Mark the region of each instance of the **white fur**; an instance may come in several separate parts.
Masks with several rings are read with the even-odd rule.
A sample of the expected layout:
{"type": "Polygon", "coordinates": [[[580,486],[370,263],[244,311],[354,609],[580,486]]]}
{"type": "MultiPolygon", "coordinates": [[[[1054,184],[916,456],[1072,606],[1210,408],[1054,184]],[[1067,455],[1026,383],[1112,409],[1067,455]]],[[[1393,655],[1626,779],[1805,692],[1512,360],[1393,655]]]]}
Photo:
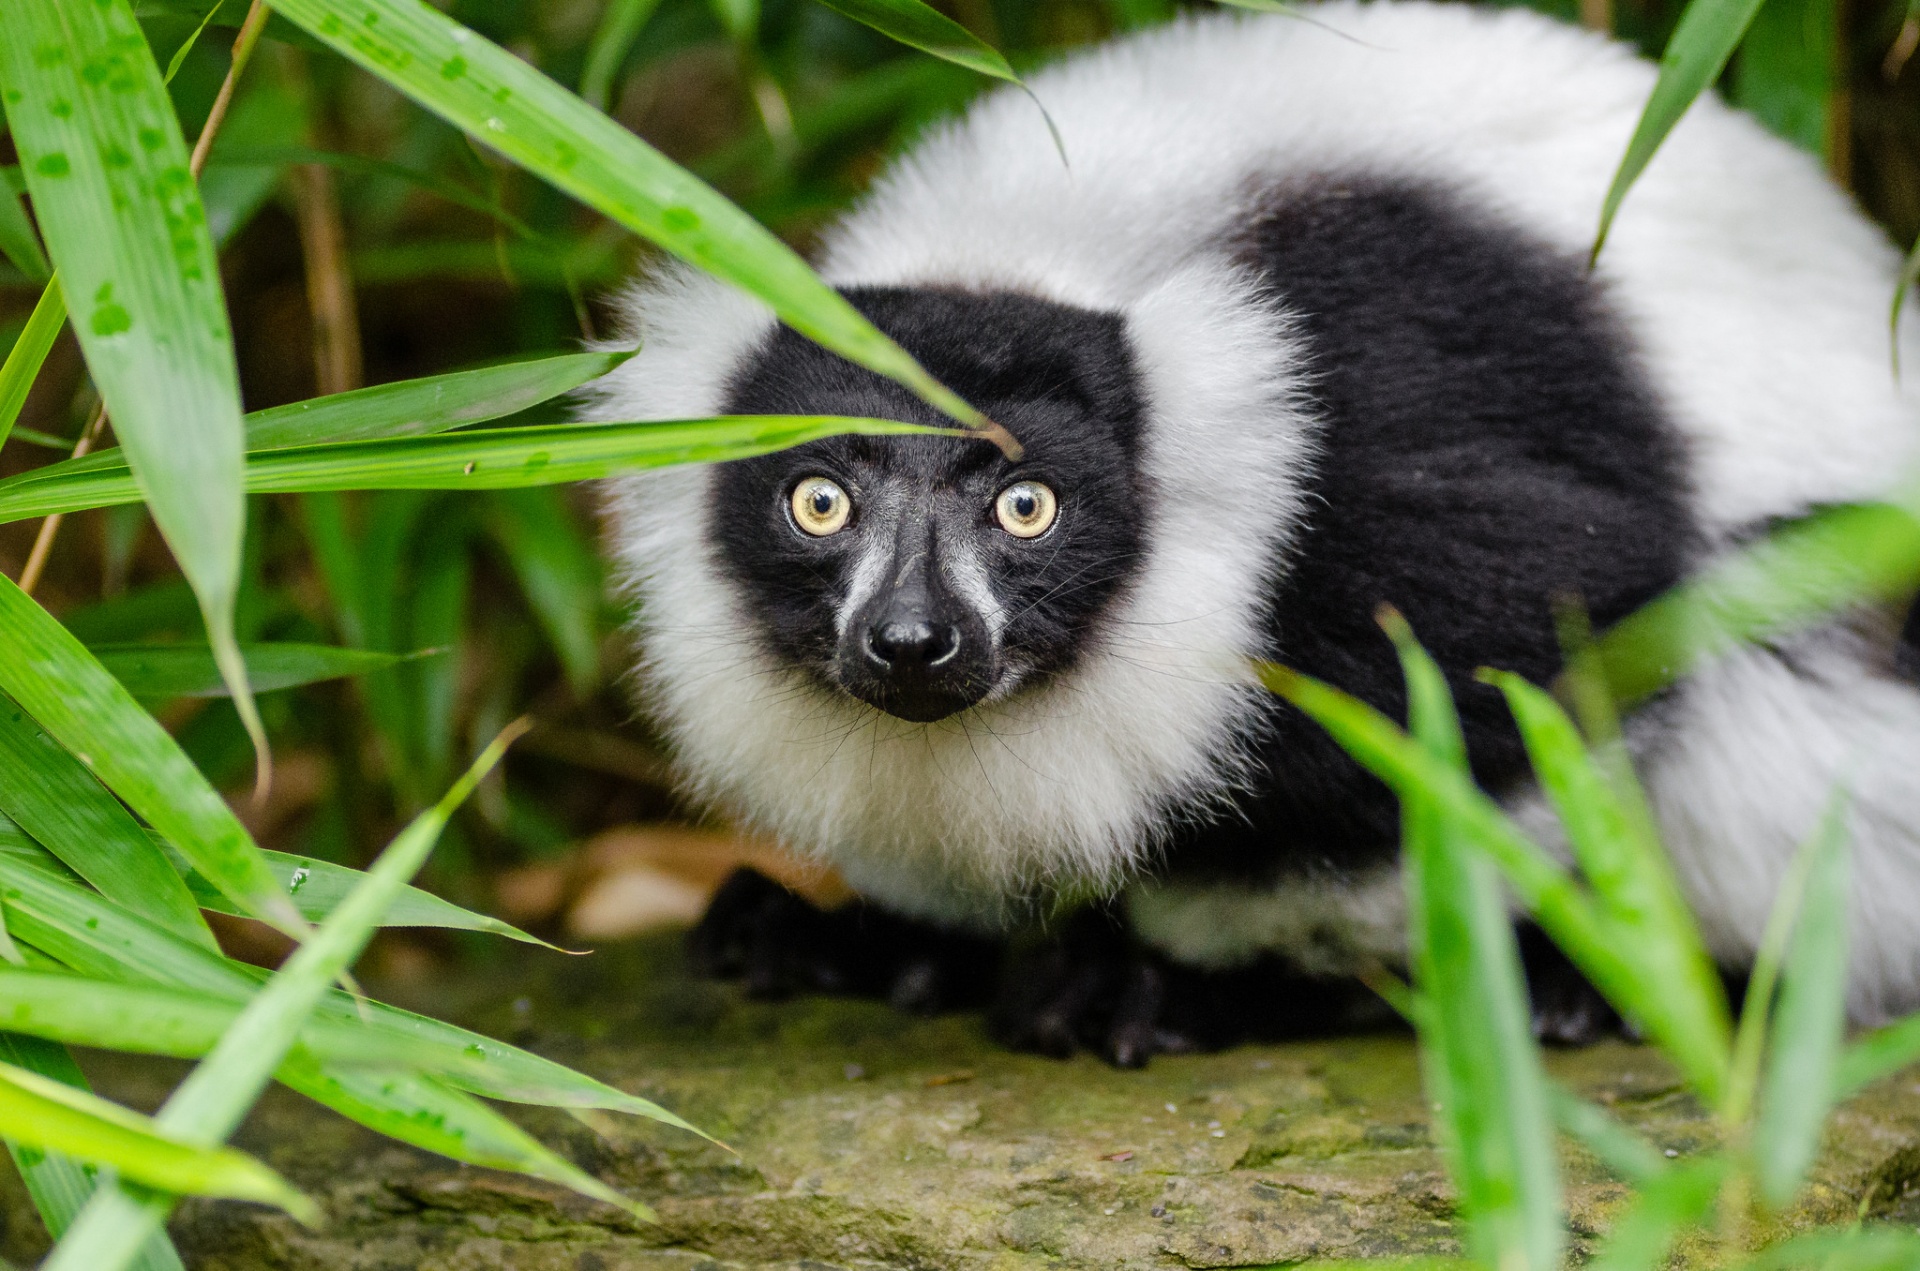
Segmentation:
{"type": "Polygon", "coordinates": [[[1385,866],[1358,877],[1313,877],[1287,880],[1265,889],[1142,882],[1129,888],[1125,898],[1130,930],[1180,963],[1204,969],[1225,969],[1249,963],[1263,950],[1285,950],[1296,969],[1310,975],[1349,975],[1372,965],[1396,964],[1405,958],[1407,909],[1401,873],[1397,866],[1385,866]]]}
{"type": "MultiPolygon", "coordinates": [[[[1607,185],[1653,83],[1653,69],[1611,42],[1523,11],[1342,0],[1311,9],[1312,22],[1223,14],[1182,21],[1068,60],[1030,81],[1059,125],[1072,165],[1063,167],[1030,101],[999,91],[923,140],[825,240],[820,268],[836,284],[939,284],[1013,289],[1126,314],[1153,410],[1147,441],[1156,515],[1144,574],[1079,670],[1063,681],[926,726],[906,724],[811,687],[761,654],[706,552],[704,472],[677,470],[618,483],[612,496],[616,544],[642,604],[643,681],[696,789],[841,866],[855,886],[908,911],[992,921],[1034,886],[1076,880],[1117,884],[1153,842],[1170,805],[1216,798],[1244,777],[1232,736],[1253,710],[1236,658],[1261,651],[1255,583],[1294,525],[1314,432],[1287,333],[1217,255],[1261,187],[1291,176],[1358,172],[1433,178],[1572,254],[1586,252],[1607,185]]],[[[1692,108],[1626,201],[1598,270],[1690,448],[1698,514],[1710,537],[1812,504],[1874,496],[1920,455],[1920,396],[1891,379],[1885,322],[1897,254],[1812,161],[1709,95],[1692,108]]],[[[1873,674],[1856,652],[1833,645],[1810,676],[1756,651],[1706,673],[1677,706],[1675,733],[1648,776],[1684,881],[1718,953],[1751,952],[1773,884],[1837,775],[1855,764],[1860,904],[1853,1011],[1862,1019],[1920,1001],[1920,696],[1873,674]]],[[[672,418],[717,410],[727,377],[772,325],[766,310],[725,288],[674,269],[632,297],[647,349],[602,384],[601,418],[672,418]]],[[[1195,935],[1209,911],[1182,921],[1165,895],[1134,906],[1165,942],[1206,961],[1238,956],[1195,935]]],[[[1270,913],[1214,908],[1214,922],[1256,944],[1298,928],[1299,896],[1268,897],[1270,913]]],[[[1920,337],[1903,332],[1906,365],[1920,365],[1920,337]]]]}

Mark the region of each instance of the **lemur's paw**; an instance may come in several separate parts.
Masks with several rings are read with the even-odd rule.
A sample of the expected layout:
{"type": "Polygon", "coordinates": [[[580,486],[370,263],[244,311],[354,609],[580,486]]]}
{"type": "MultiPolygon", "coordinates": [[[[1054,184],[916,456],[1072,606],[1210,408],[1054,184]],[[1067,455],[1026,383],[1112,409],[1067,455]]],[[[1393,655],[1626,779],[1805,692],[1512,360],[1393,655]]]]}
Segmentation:
{"type": "Polygon", "coordinates": [[[1517,932],[1529,991],[1533,1036],[1544,1044],[1556,1046],[1585,1046],[1627,1032],[1621,1017],[1565,955],[1535,926],[1522,923],[1517,932]]]}
{"type": "Polygon", "coordinates": [[[1062,932],[1014,961],[989,1017],[990,1032],[1009,1048],[1065,1058],[1085,1048],[1121,1067],[1140,1068],[1155,1054],[1180,1053],[1202,1048],[1199,1039],[1183,1031],[1170,1017],[1171,983],[1182,974],[1155,955],[1132,948],[1120,926],[1104,912],[1089,911],[1076,916],[1062,932]]]}
{"type": "Polygon", "coordinates": [[[718,978],[742,980],[748,995],[772,1001],[808,991],[880,998],[903,1010],[926,1014],[981,1004],[988,998],[1000,958],[995,942],[892,916],[860,901],[825,911],[755,870],[742,867],[726,880],[688,937],[689,956],[698,972],[718,978]]]}

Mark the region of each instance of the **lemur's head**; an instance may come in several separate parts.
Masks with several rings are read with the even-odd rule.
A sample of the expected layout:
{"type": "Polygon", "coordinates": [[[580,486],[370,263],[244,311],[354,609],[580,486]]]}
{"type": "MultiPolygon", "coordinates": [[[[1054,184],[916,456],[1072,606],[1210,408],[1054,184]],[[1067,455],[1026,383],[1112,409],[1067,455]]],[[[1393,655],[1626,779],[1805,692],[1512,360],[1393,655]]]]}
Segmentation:
{"type": "MultiPolygon", "coordinates": [[[[984,921],[1057,882],[1123,876],[1172,820],[1231,788],[1266,700],[1246,675],[1246,656],[1270,652],[1264,614],[1274,569],[1298,523],[1312,438],[1286,318],[1230,260],[1203,256],[1125,294],[1062,301],[1062,288],[936,280],[909,286],[845,285],[845,295],[938,378],[1012,432],[1025,449],[1017,463],[980,438],[931,435],[833,438],[754,459],[638,474],[610,487],[612,543],[637,606],[640,697],[670,739],[690,790],[833,862],[856,888],[910,912],[984,921]]],[[[836,414],[946,423],[913,395],[782,328],[763,306],[713,280],[675,268],[635,290],[630,301],[641,352],[600,384],[592,415],[608,419],[694,418],[722,413],[836,414]]]]}
{"type": "MultiPolygon", "coordinates": [[[[841,437],[718,468],[711,490],[710,515],[718,564],[730,575],[770,651],[817,681],[904,721],[931,722],[1044,681],[1071,668],[1100,616],[1138,567],[1149,508],[1138,460],[1142,406],[1122,319],[1017,295],[917,289],[855,289],[848,298],[943,382],[1016,434],[1026,453],[1018,463],[984,441],[946,437],[841,437]]],[[[726,407],[738,414],[833,414],[943,423],[902,388],[781,327],[741,368],[726,407]]]]}

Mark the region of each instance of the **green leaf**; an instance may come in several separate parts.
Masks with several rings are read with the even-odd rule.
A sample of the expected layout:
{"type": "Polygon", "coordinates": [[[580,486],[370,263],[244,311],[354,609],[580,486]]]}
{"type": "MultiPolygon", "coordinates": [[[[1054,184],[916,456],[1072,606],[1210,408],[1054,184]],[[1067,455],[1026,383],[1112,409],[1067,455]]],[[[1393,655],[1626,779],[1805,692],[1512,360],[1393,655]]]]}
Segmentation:
{"type": "Polygon", "coordinates": [[[1549,1081],[1548,1094],[1555,1121],[1565,1133],[1579,1142],[1623,1180],[1638,1187],[1660,1178],[1669,1167],[1660,1152],[1634,1131],[1627,1128],[1602,1109],[1557,1083],[1549,1081]]]}
{"type": "MultiPolygon", "coordinates": [[[[27,942],[80,973],[94,978],[170,985],[243,1002],[255,992],[266,973],[212,953],[173,934],[78,883],[34,843],[0,826],[0,871],[7,914],[27,942]]],[[[703,1132],[659,1106],[530,1053],[444,1022],[335,991],[323,999],[317,1017],[346,1022],[407,1038],[420,1048],[414,1062],[477,1095],[506,1101],[574,1108],[596,1108],[644,1116],[699,1134],[703,1132]]]]}
{"type": "Polygon", "coordinates": [[[1733,1029],[1722,983],[1656,835],[1652,817],[1641,798],[1619,739],[1602,742],[1620,779],[1610,781],[1553,697],[1512,673],[1490,672],[1482,677],[1502,690],[1522,736],[1535,774],[1556,809],[1578,865],[1637,970],[1632,997],[1614,1003],[1629,1020],[1656,1018],[1692,1021],[1699,1049],[1719,1052],[1722,1070],[1730,1058],[1733,1029]]]}
{"type": "MultiPolygon", "coordinates": [[[[8,1149],[49,1234],[57,1241],[95,1188],[95,1170],[59,1153],[7,1140],[8,1149]]],[[[88,1089],[86,1079],[66,1048],[40,1039],[0,1033],[0,1061],[41,1074],[81,1090],[88,1089]]],[[[149,1242],[134,1265],[140,1271],[182,1271],[182,1264],[170,1241],[163,1233],[149,1242]]]]}
{"type": "Polygon", "coordinates": [[[297,145],[304,140],[308,126],[308,109],[299,92],[282,77],[254,76],[246,78],[221,127],[199,183],[209,228],[216,246],[223,248],[248,224],[279,187],[289,161],[239,165],[231,160],[237,152],[254,152],[297,145]]]}
{"type": "Polygon", "coordinates": [[[1735,103],[1757,116],[1769,129],[1815,155],[1826,156],[1839,60],[1836,48],[1838,24],[1834,0],[1764,0],[1740,43],[1733,81],[1735,103]]]}
{"type": "MultiPolygon", "coordinates": [[[[151,700],[190,697],[226,697],[227,689],[209,647],[188,645],[102,644],[91,647],[98,660],[132,695],[151,700]]],[[[409,655],[299,643],[241,644],[249,680],[257,694],[352,676],[395,665],[409,657],[433,657],[437,649],[409,655]]]]}
{"type": "Polygon", "coordinates": [[[1791,1202],[1819,1148],[1845,1032],[1849,941],[1848,922],[1851,874],[1844,800],[1837,800],[1811,844],[1804,894],[1782,967],[1780,999],[1772,1014],[1768,1064],[1761,1091],[1754,1141],[1754,1167],[1762,1199],[1777,1209],[1791,1202]]]}
{"type": "Polygon", "coordinates": [[[210,638],[266,775],[267,744],[245,680],[233,629],[245,521],[239,385],[217,259],[171,102],[127,0],[75,5],[56,0],[13,0],[8,9],[9,38],[0,43],[0,88],[7,94],[8,118],[53,260],[76,307],[75,331],[154,518],[200,601],[210,638]]]}
{"type": "MultiPolygon", "coordinates": [[[[316,859],[268,851],[262,853],[300,913],[312,922],[326,918],[362,877],[362,871],[316,859]]],[[[431,927],[464,930],[493,934],[550,949],[555,947],[499,919],[468,910],[421,889],[408,886],[389,909],[382,925],[389,927],[431,927]]],[[[232,914],[234,906],[180,857],[174,865],[184,872],[187,887],[200,908],[232,914]]]]}
{"type": "Polygon", "coordinates": [[[1773,1271],[1777,1268],[1818,1267],[1820,1271],[1911,1271],[1920,1266],[1920,1234],[1891,1225],[1838,1229],[1830,1227],[1795,1236],[1762,1251],[1741,1265],[1740,1271],[1773,1271]]]}
{"type": "Polygon", "coordinates": [[[12,700],[0,694],[0,789],[0,809],[67,865],[109,897],[143,913],[158,924],[211,950],[218,948],[189,891],[161,849],[118,800],[102,787],[85,765],[58,744],[12,700]]]}
{"type": "Polygon", "coordinates": [[[246,913],[300,931],[305,925],[279,889],[252,839],[224,801],[161,726],[72,635],[9,580],[0,577],[0,628],[9,634],[8,656],[0,659],[0,687],[137,814],[185,854],[201,872],[246,913]]]}
{"type": "Polygon", "coordinates": [[[1760,6],[1762,0],[1690,0],[1663,54],[1657,82],[1606,195],[1592,252],[1597,259],[1625,196],[1653,158],[1655,152],[1698,95],[1719,76],[1760,6]]]}
{"type": "Polygon", "coordinates": [[[661,0],[610,0],[590,42],[580,84],[580,95],[593,108],[603,111],[608,109],[614,80],[646,23],[658,7],[661,0]]]}
{"type": "Polygon", "coordinates": [[[570,686],[583,701],[599,679],[600,637],[599,613],[605,586],[598,556],[553,490],[498,491],[489,501],[485,520],[504,551],[529,605],[559,657],[570,686]]]}
{"type": "MultiPolygon", "coordinates": [[[[246,488],[251,494],[366,489],[502,489],[597,479],[646,468],[744,458],[840,434],[897,435],[957,432],[892,421],[833,416],[730,416],[704,420],[501,428],[458,434],[343,443],[261,452],[247,465],[246,488]]],[[[135,501],[139,494],[125,468],[114,466],[42,476],[43,468],[0,482],[0,522],[135,501]]]]}
{"type": "Polygon", "coordinates": [[[1001,54],[958,23],[919,0],[819,0],[823,5],[900,43],[996,79],[1019,83],[1018,77],[1001,54]]]}
{"type": "Polygon", "coordinates": [[[1788,635],[1853,602],[1903,599],[1920,583],[1920,523],[1912,509],[1920,506],[1920,491],[1907,491],[1901,503],[1851,505],[1829,509],[1790,524],[1738,552],[1720,558],[1692,578],[1615,625],[1596,642],[1608,684],[1621,702],[1637,701],[1682,678],[1700,663],[1747,643],[1788,635]]]}
{"type": "MultiPolygon", "coordinates": [[[[489,746],[437,805],[421,814],[396,836],[358,885],[250,1000],[213,1049],[166,1101],[155,1120],[160,1129],[206,1147],[222,1142],[233,1132],[297,1042],[301,1028],[367,943],[387,908],[423,864],[451,814],[502,756],[511,737],[504,735],[489,746]]],[[[97,1192],[47,1263],[47,1271],[120,1271],[171,1211],[172,1198],[132,1192],[123,1185],[97,1192]]]]}
{"type": "MultiPolygon", "coordinates": [[[[1317,721],[1349,754],[1401,796],[1430,797],[1460,824],[1462,832],[1494,860],[1522,905],[1610,1002],[1639,1001],[1637,963],[1591,896],[1558,863],[1514,825],[1499,806],[1451,767],[1436,760],[1373,708],[1321,682],[1271,663],[1257,668],[1263,684],[1317,721]]],[[[1712,1031],[1694,1018],[1674,1018],[1661,1010],[1665,999],[1650,999],[1643,1025],[1708,1101],[1717,1104],[1725,1081],[1725,1056],[1712,1031]]]]}
{"type": "MultiPolygon", "coordinates": [[[[273,1171],[248,1155],[228,1148],[210,1148],[171,1132],[162,1124],[79,1089],[19,1067],[0,1062],[0,1132],[11,1139],[112,1168],[123,1178],[173,1192],[255,1201],[275,1205],[310,1223],[318,1220],[319,1208],[273,1171]]],[[[129,1259],[151,1233],[142,1233],[142,1240],[128,1250],[129,1259]]]]}
{"type": "Polygon", "coordinates": [[[1614,1223],[1607,1237],[1588,1266],[1594,1271],[1646,1271],[1666,1265],[1674,1241],[1688,1228],[1702,1225],[1711,1217],[1728,1169],[1724,1158],[1710,1157],[1676,1166],[1641,1184],[1630,1205],[1614,1223]]]}
{"type": "Polygon", "coordinates": [[[58,279],[47,282],[26,324],[0,366],[0,445],[4,443],[18,418],[40,369],[64,325],[66,317],[64,295],[58,279]]]}
{"type": "Polygon", "coordinates": [[[1920,1013],[1906,1017],[1868,1033],[1853,1043],[1840,1059],[1834,1079],[1832,1098],[1836,1101],[1843,1099],[1874,1082],[1898,1072],[1920,1060],[1920,1013]]]}
{"type": "Polygon", "coordinates": [[[21,201],[20,173],[17,167],[0,168],[0,253],[29,281],[46,283],[51,277],[51,268],[21,201]]]}
{"type": "Polygon", "coordinates": [[[400,1069],[371,1069],[334,1066],[323,1070],[296,1057],[287,1065],[287,1083],[368,1127],[421,1148],[476,1165],[515,1171],[551,1181],[616,1207],[644,1221],[657,1221],[650,1207],[616,1191],[547,1148],[518,1127],[463,1092],[432,1077],[400,1069]]]}
{"type": "Polygon", "coordinates": [[[979,413],[943,386],[815,275],[794,252],[732,204],[616,123],[506,51],[417,0],[281,0],[274,8],[365,69],[521,166],[694,265],[762,299],[791,327],[862,366],[897,381],[937,408],[972,427],[985,423],[979,413]]]}
{"type": "MultiPolygon", "coordinates": [[[[1495,866],[1467,842],[1468,835],[1448,807],[1420,790],[1402,795],[1405,880],[1409,905],[1409,944],[1416,989],[1427,1008],[1415,1015],[1434,1115],[1480,1262],[1489,1267],[1546,1271],[1559,1265],[1562,1236],[1560,1189],[1544,1075],[1533,1039],[1518,948],[1495,866]]],[[[1397,614],[1384,623],[1399,650],[1408,689],[1410,731],[1430,759],[1469,780],[1465,746],[1446,681],[1397,614]]]]}

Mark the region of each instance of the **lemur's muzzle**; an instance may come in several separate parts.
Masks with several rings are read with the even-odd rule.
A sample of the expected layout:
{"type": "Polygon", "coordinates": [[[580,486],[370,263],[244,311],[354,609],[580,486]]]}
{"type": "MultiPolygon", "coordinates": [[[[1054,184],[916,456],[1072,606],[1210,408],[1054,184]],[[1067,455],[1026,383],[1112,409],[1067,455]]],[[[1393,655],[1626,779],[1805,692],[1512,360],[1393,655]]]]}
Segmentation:
{"type": "Polygon", "coordinates": [[[911,563],[878,592],[846,626],[837,659],[840,683],[853,695],[887,713],[915,722],[929,722],[949,716],[978,702],[992,686],[993,649],[984,619],[941,583],[931,564],[932,551],[914,551],[911,563]]]}

